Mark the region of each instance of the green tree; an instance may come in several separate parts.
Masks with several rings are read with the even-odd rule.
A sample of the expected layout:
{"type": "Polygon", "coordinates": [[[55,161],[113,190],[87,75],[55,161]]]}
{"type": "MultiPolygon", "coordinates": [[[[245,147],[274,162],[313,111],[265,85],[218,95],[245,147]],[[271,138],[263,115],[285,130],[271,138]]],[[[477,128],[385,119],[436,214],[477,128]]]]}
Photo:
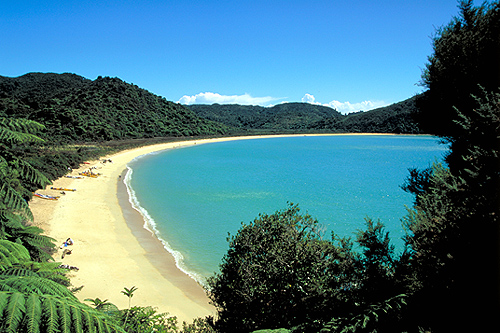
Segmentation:
{"type": "Polygon", "coordinates": [[[220,266],[220,272],[208,279],[208,294],[218,310],[216,328],[224,332],[248,332],[259,329],[287,328],[302,324],[315,326],[327,321],[336,313],[345,314],[355,306],[355,301],[351,296],[356,277],[354,267],[357,262],[357,257],[351,250],[352,244],[344,240],[339,240],[340,246],[334,246],[333,242],[322,239],[321,227],[316,220],[307,215],[301,215],[298,206],[291,204],[288,209],[269,215],[261,215],[248,225],[243,224],[237,234],[228,238],[229,249],[220,266]]]}
{"type": "Polygon", "coordinates": [[[490,93],[477,100],[477,106],[466,113],[458,112],[460,129],[454,137],[449,158],[449,169],[439,165],[435,165],[426,185],[426,190],[418,195],[417,203],[407,216],[405,224],[409,231],[406,240],[413,252],[410,261],[412,272],[410,286],[420,304],[432,300],[428,307],[427,326],[444,331],[450,330],[451,319],[458,317],[462,318],[456,329],[468,328],[472,329],[498,327],[494,319],[500,311],[500,292],[499,288],[500,274],[499,238],[500,232],[500,95],[490,93]],[[449,310],[446,314],[438,311],[445,308],[449,310]]]}
{"type": "Polygon", "coordinates": [[[408,230],[407,241],[411,254],[408,264],[412,271],[408,274],[409,290],[413,296],[408,303],[414,316],[410,320],[433,331],[464,331],[498,330],[499,326],[495,319],[500,311],[500,240],[500,112],[500,96],[498,92],[500,85],[500,2],[485,3],[476,8],[471,0],[459,2],[460,16],[438,31],[434,39],[434,50],[422,78],[423,85],[429,89],[420,104],[421,112],[420,124],[430,133],[439,134],[451,149],[445,159],[446,165],[435,165],[432,170],[413,172],[405,188],[416,195],[415,205],[406,218],[405,224],[408,230]]]}
{"type": "Polygon", "coordinates": [[[475,102],[471,94],[478,96],[481,92],[480,86],[489,91],[495,91],[500,85],[500,26],[500,4],[497,0],[491,3],[484,2],[481,6],[473,7],[473,0],[461,0],[459,4],[459,15],[448,24],[438,29],[433,39],[433,54],[428,57],[428,61],[422,75],[421,85],[428,89],[418,103],[421,114],[418,118],[419,125],[425,132],[447,137],[455,135],[460,128],[455,123],[458,118],[453,106],[464,112],[473,109],[475,102]]]}

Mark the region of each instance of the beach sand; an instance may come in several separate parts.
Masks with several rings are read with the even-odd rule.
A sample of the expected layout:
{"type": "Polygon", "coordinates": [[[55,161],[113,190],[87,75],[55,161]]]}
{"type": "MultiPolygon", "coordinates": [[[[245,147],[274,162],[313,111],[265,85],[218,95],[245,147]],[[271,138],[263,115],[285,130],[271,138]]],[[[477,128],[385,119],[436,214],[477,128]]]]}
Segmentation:
{"type": "Polygon", "coordinates": [[[69,247],[73,252],[61,259],[62,248],[54,256],[56,261],[78,267],[79,271],[70,271],[71,284],[76,287],[83,286],[82,290],[75,295],[82,301],[88,298],[99,298],[110,302],[122,309],[128,308],[128,298],[120,292],[133,286],[138,288],[131,301],[132,305],[156,307],[160,313],[168,312],[172,316],[177,316],[179,322],[185,321],[189,323],[195,318],[215,314],[215,308],[211,305],[202,287],[196,282],[176,267],[173,257],[165,250],[159,240],[143,227],[144,222],[141,215],[131,207],[123,181],[123,175],[128,162],[139,156],[157,151],[191,145],[222,141],[260,138],[260,136],[211,139],[159,144],[123,151],[83,165],[80,169],[71,171],[72,176],[96,166],[94,172],[102,174],[96,178],[73,179],[64,177],[56,180],[45,189],[36,192],[53,195],[61,195],[60,199],[55,201],[34,197],[30,204],[34,217],[34,224],[40,227],[60,245],[70,236],[75,242],[69,247]],[[76,188],[75,192],[67,192],[64,196],[49,187],[76,188]],[[102,163],[102,159],[111,159],[113,163],[102,163]]]}
{"type": "Polygon", "coordinates": [[[64,177],[56,180],[45,189],[36,192],[51,195],[60,195],[59,200],[54,201],[34,197],[30,204],[34,217],[34,224],[40,227],[60,245],[70,236],[75,243],[68,247],[73,252],[61,259],[63,248],[54,255],[55,261],[78,267],[79,271],[70,271],[71,284],[76,287],[83,286],[82,290],[75,295],[82,301],[88,298],[99,298],[110,302],[123,309],[128,307],[128,298],[120,292],[133,286],[138,288],[131,301],[132,305],[156,307],[160,313],[166,312],[182,321],[192,322],[194,318],[215,315],[215,308],[211,305],[202,287],[196,282],[176,267],[173,257],[165,250],[159,240],[143,227],[144,221],[138,212],[131,207],[122,179],[127,163],[136,157],[156,151],[209,142],[221,141],[225,139],[211,139],[153,145],[125,151],[105,157],[98,161],[91,161],[77,170],[73,170],[69,175],[76,175],[92,167],[97,167],[92,171],[102,174],[96,178],[73,179],[64,177]],[[74,192],[68,191],[63,195],[49,187],[76,188],[74,192]],[[112,163],[102,163],[102,159],[111,159],[112,163]]]}

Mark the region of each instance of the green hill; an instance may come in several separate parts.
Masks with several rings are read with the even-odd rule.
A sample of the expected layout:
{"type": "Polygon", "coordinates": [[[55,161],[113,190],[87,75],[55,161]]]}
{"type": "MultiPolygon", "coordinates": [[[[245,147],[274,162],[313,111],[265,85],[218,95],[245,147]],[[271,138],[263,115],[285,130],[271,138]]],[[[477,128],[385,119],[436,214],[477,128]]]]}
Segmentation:
{"type": "Polygon", "coordinates": [[[25,118],[39,122],[45,125],[47,129],[41,136],[52,141],[61,143],[88,142],[174,136],[219,135],[225,134],[228,130],[225,126],[197,117],[192,111],[181,105],[168,101],[164,98],[153,94],[132,84],[127,83],[117,78],[99,77],[93,81],[74,74],[30,73],[19,77],[12,78],[0,76],[0,117],[8,117],[25,118]]]}
{"type": "Polygon", "coordinates": [[[366,112],[360,112],[343,115],[334,109],[329,107],[305,103],[286,103],[267,108],[259,106],[247,106],[234,104],[222,105],[218,104],[208,105],[190,105],[189,108],[200,117],[227,125],[237,132],[258,132],[281,133],[285,132],[302,133],[357,133],[361,132],[382,133],[402,133],[411,134],[422,133],[413,119],[416,109],[415,102],[418,95],[404,101],[366,112]]]}

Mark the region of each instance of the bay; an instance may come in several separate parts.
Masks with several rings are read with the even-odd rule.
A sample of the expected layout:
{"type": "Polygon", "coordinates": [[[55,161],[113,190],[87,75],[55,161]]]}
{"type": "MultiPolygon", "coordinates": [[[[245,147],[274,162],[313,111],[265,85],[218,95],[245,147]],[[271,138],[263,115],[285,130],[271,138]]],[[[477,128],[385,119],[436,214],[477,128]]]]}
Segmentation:
{"type": "Polygon", "coordinates": [[[326,239],[332,231],[341,236],[355,237],[356,230],[364,228],[366,218],[381,219],[398,250],[402,248],[404,231],[401,225],[401,219],[406,213],[406,206],[412,206],[413,197],[401,189],[410,168],[425,168],[442,159],[447,150],[435,137],[402,135],[337,135],[332,136],[310,136],[276,137],[211,143],[170,150],[144,156],[129,163],[127,179],[132,200],[145,217],[148,228],[152,230],[174,256],[178,267],[200,282],[217,270],[221,259],[228,249],[227,233],[235,234],[243,222],[247,223],[255,219],[261,213],[270,214],[286,208],[289,203],[297,203],[303,212],[311,215],[323,225],[326,239]]]}

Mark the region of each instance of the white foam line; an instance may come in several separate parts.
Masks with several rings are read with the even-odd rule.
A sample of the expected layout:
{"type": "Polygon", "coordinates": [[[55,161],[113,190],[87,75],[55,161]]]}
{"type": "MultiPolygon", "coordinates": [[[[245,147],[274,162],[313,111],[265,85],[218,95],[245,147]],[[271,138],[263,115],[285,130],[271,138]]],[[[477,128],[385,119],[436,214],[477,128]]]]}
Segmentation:
{"type": "MultiPolygon", "coordinates": [[[[192,278],[200,284],[204,283],[203,277],[198,274],[187,269],[184,261],[184,257],[181,252],[173,249],[167,241],[162,238],[159,232],[156,228],[157,224],[146,209],[140,205],[140,203],[133,189],[130,184],[132,179],[133,169],[127,165],[127,171],[123,181],[126,187],[128,194],[130,203],[134,209],[140,213],[144,221],[143,228],[147,230],[152,233],[155,237],[161,241],[165,250],[169,252],[174,258],[177,268],[192,278]]],[[[145,154],[140,157],[146,156],[145,154]]],[[[156,154],[155,152],[150,154],[156,154]]]]}

